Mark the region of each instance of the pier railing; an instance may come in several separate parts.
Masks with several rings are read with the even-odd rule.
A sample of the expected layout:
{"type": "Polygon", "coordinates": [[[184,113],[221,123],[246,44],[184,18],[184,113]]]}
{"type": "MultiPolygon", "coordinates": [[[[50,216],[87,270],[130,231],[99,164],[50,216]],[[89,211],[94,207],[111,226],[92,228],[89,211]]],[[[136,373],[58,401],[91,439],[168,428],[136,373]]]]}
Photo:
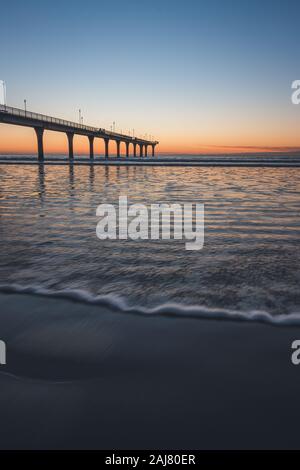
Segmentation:
{"type": "Polygon", "coordinates": [[[4,112],[13,115],[41,121],[44,122],[58,124],[66,126],[94,132],[99,132],[99,128],[97,128],[74,122],[58,118],[56,118],[38,113],[33,112],[22,109],[12,107],[4,105],[0,105],[0,112],[4,112]]]}

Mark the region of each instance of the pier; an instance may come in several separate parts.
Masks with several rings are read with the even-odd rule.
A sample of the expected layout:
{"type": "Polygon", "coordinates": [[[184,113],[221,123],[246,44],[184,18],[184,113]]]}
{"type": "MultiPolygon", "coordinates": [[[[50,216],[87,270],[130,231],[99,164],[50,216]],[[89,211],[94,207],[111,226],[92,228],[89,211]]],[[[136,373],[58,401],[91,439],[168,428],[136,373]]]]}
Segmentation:
{"type": "Polygon", "coordinates": [[[68,153],[70,162],[74,160],[73,139],[75,134],[86,136],[89,141],[89,151],[90,159],[94,161],[94,139],[99,138],[104,140],[105,148],[105,159],[109,158],[110,145],[111,141],[115,142],[117,158],[121,157],[121,143],[125,143],[125,157],[129,158],[131,145],[133,157],[138,157],[142,158],[150,155],[148,149],[150,149],[153,158],[155,155],[155,146],[160,142],[143,139],[115,132],[109,131],[103,128],[98,128],[45,115],[4,105],[0,105],[0,122],[20,126],[30,127],[35,130],[37,141],[37,153],[39,161],[44,161],[44,153],[43,136],[45,130],[61,132],[66,133],[68,144],[68,153]]]}

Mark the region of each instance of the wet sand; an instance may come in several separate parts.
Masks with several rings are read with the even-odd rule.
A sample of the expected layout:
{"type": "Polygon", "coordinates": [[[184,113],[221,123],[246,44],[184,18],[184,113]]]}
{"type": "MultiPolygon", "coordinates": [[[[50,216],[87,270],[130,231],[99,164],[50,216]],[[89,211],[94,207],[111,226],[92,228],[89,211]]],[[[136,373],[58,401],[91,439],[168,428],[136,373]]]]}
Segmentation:
{"type": "Polygon", "coordinates": [[[149,448],[164,449],[299,448],[298,427],[300,420],[299,396],[300,392],[300,366],[291,365],[291,341],[300,338],[300,326],[276,326],[247,321],[211,320],[155,316],[149,317],[126,313],[100,306],[67,300],[22,294],[1,294],[0,337],[7,343],[7,364],[0,366],[0,448],[62,449],[67,448],[129,449],[149,448]]]}

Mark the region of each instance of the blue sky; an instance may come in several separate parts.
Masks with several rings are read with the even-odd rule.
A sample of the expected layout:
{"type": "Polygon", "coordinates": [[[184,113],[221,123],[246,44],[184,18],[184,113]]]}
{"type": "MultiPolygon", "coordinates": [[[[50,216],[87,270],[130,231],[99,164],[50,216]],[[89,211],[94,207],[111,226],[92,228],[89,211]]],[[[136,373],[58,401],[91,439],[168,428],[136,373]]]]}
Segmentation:
{"type": "Polygon", "coordinates": [[[204,145],[277,145],[297,145],[297,127],[300,123],[300,108],[290,105],[291,81],[300,78],[300,1],[254,0],[154,1],[58,1],[17,1],[1,5],[2,18],[0,31],[1,57],[0,78],[6,80],[8,103],[21,108],[26,97],[29,109],[76,120],[81,107],[86,122],[108,128],[114,120],[120,130],[136,128],[136,133],[150,133],[160,139],[163,150],[168,150],[175,143],[182,150],[188,138],[195,149],[204,145]],[[277,135],[282,128],[282,139],[277,135]]]}

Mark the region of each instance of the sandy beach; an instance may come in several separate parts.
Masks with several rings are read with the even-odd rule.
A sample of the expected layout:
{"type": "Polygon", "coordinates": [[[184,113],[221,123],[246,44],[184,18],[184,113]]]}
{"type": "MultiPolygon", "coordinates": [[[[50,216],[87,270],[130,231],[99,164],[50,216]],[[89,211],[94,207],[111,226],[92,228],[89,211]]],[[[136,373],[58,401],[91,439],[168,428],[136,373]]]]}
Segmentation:
{"type": "Polygon", "coordinates": [[[5,294],[1,293],[0,335],[7,345],[7,364],[0,367],[1,401],[1,448],[43,449],[47,448],[150,449],[190,449],[273,448],[290,449],[299,447],[298,424],[300,418],[298,400],[300,389],[300,368],[291,364],[291,342],[300,337],[300,326],[277,326],[250,321],[210,320],[129,314],[125,314],[116,309],[76,301],[24,294],[5,294]]]}

